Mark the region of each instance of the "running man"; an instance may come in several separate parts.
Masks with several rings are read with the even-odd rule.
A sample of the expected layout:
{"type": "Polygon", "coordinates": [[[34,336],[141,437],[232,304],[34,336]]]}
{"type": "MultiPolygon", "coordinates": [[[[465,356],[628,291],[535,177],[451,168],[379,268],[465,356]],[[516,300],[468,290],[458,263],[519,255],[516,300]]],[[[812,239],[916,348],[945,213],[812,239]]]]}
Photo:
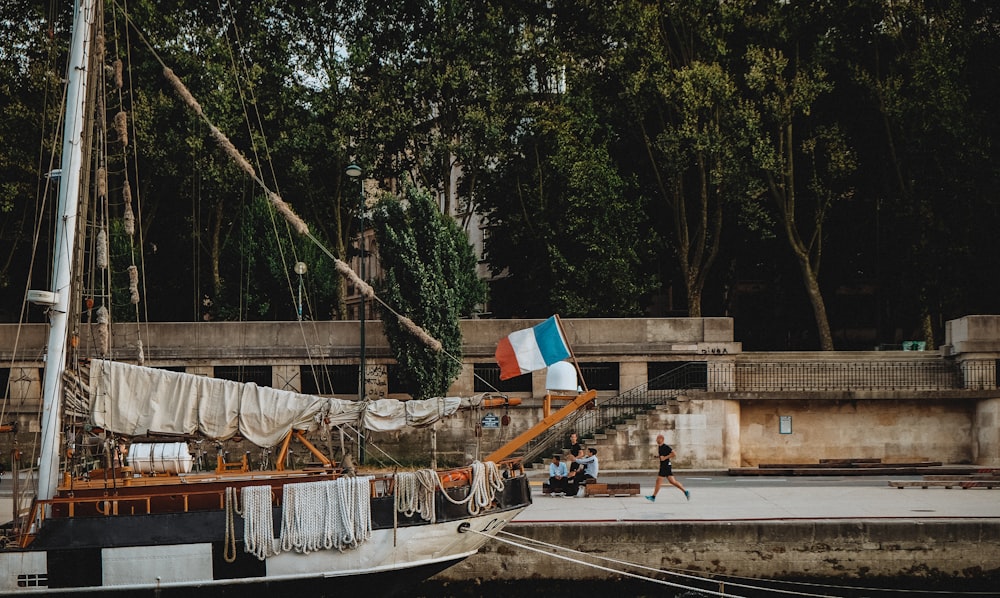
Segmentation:
{"type": "Polygon", "coordinates": [[[664,443],[664,436],[661,434],[656,436],[656,441],[658,449],[659,469],[654,488],[653,494],[645,497],[649,501],[654,502],[665,478],[668,483],[674,486],[684,493],[687,500],[690,500],[690,492],[686,490],[680,482],[676,480],[672,473],[672,467],[670,459],[676,455],[673,449],[664,443]]]}

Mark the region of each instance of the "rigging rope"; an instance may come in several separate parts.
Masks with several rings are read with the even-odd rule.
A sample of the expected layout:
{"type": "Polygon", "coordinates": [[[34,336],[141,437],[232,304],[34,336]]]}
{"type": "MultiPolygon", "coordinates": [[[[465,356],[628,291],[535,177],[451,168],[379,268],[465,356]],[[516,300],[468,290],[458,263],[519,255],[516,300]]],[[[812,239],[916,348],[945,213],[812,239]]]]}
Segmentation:
{"type": "MultiPolygon", "coordinates": [[[[280,213],[289,225],[301,235],[309,239],[322,252],[333,261],[335,270],[349,281],[363,298],[377,303],[396,318],[400,325],[432,350],[441,354],[461,365],[462,359],[445,350],[441,342],[428,333],[411,319],[397,311],[376,294],[372,287],[358,276],[349,265],[337,257],[318,239],[313,235],[306,224],[282,198],[279,194],[271,189],[249,162],[222,131],[212,123],[204,113],[201,106],[177,75],[169,68],[149,41],[127,13],[122,9],[123,18],[136,32],[139,38],[162,68],[164,75],[184,102],[205,123],[216,142],[233,161],[252,178],[261,189],[276,211],[280,213]]],[[[493,384],[483,378],[475,376],[497,390],[493,384]]]]}
{"type": "Polygon", "coordinates": [[[694,590],[704,594],[715,596],[724,596],[730,598],[746,598],[737,594],[717,592],[671,582],[599,565],[575,558],[550,552],[542,549],[522,544],[470,528],[467,532],[478,534],[522,549],[547,555],[552,557],[595,569],[661,585],[688,590],[694,590]]]}
{"type": "MultiPolygon", "coordinates": [[[[516,534],[502,529],[497,534],[507,536],[551,550],[558,550],[641,570],[704,582],[719,583],[722,579],[750,581],[760,584],[767,582],[788,586],[801,586],[834,590],[864,591],[903,594],[908,593],[974,596],[984,595],[995,596],[996,593],[943,591],[898,589],[826,584],[779,580],[764,580],[727,574],[715,574],[711,577],[705,577],[675,569],[661,569],[581,551],[516,534]]],[[[811,598],[830,598],[830,595],[799,592],[767,586],[737,583],[726,580],[725,585],[756,591],[765,591],[771,593],[811,598]]],[[[592,566],[588,561],[574,560],[579,564],[592,566]]],[[[687,589],[703,592],[709,592],[692,586],[687,589]]],[[[512,543],[516,546],[531,549],[527,546],[512,543]]],[[[725,593],[726,597],[734,594],[725,593]]],[[[498,541],[506,541],[498,537],[498,541]]],[[[651,577],[649,581],[656,581],[651,577]]]]}

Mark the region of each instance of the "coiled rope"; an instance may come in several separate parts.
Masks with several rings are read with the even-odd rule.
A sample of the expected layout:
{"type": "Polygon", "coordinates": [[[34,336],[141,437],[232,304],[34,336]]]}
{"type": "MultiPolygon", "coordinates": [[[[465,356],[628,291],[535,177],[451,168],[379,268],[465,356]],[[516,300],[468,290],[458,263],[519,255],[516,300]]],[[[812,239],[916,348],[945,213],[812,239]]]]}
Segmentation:
{"type": "Polygon", "coordinates": [[[471,465],[473,475],[470,484],[470,491],[468,496],[461,500],[454,500],[446,491],[438,477],[438,486],[441,490],[444,497],[453,504],[460,505],[468,503],[468,512],[472,515],[476,515],[493,503],[497,492],[504,488],[504,479],[497,465],[491,461],[484,462],[474,461],[471,465]]]}
{"type": "Polygon", "coordinates": [[[400,472],[395,475],[395,482],[394,503],[396,511],[409,517],[418,512],[424,521],[436,522],[435,491],[440,483],[440,479],[435,471],[430,469],[424,469],[413,472],[400,472]]]}
{"type": "Polygon", "coordinates": [[[233,563],[236,559],[235,514],[239,509],[236,503],[236,495],[235,488],[227,487],[225,490],[225,504],[226,522],[224,544],[224,560],[228,563],[233,563]]]}
{"type": "Polygon", "coordinates": [[[318,550],[335,548],[341,551],[356,547],[369,539],[372,532],[370,495],[370,477],[343,477],[336,480],[288,484],[284,485],[280,537],[275,539],[273,517],[274,494],[270,485],[242,487],[242,511],[238,505],[236,488],[226,488],[225,497],[226,523],[224,557],[227,562],[234,562],[236,558],[235,514],[241,514],[244,520],[244,551],[262,560],[286,550],[307,553],[318,550]]]}
{"type": "Polygon", "coordinates": [[[395,475],[394,505],[397,512],[409,517],[418,512],[424,521],[436,522],[435,490],[440,489],[443,496],[454,505],[467,504],[470,515],[476,515],[493,504],[497,492],[504,488],[504,477],[495,463],[474,461],[471,466],[472,474],[469,493],[465,498],[458,500],[452,498],[447,492],[437,472],[431,469],[424,469],[413,472],[400,472],[395,475]]]}
{"type": "Polygon", "coordinates": [[[285,486],[280,545],[280,550],[307,553],[317,550],[335,548],[342,551],[348,548],[353,548],[369,539],[372,531],[370,503],[370,476],[362,477],[344,477],[329,481],[289,484],[285,486]]]}
{"type": "Polygon", "coordinates": [[[274,538],[274,531],[272,511],[273,492],[270,486],[244,486],[242,492],[243,511],[238,511],[244,518],[244,550],[262,560],[277,553],[276,544],[274,538]]]}

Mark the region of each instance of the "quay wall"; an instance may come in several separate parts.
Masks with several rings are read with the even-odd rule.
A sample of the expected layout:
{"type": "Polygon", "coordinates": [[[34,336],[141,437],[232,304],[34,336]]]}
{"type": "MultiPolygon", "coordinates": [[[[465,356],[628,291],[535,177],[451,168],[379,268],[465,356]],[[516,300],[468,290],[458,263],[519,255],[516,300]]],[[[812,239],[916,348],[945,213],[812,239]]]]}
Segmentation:
{"type": "MultiPolygon", "coordinates": [[[[949,322],[945,344],[936,351],[888,351],[743,353],[730,318],[565,319],[562,326],[600,402],[644,385],[661,373],[685,364],[705,364],[700,390],[686,388],[668,404],[630,418],[585,441],[599,449],[603,469],[641,469],[655,466],[654,439],[659,432],[678,450],[674,465],[683,469],[720,469],[772,463],[801,463],[840,458],[877,458],[885,462],[937,461],[1000,467],[1000,316],[970,316],[949,322]]],[[[359,394],[359,322],[229,322],[118,324],[112,327],[112,352],[115,359],[134,362],[143,354],[145,365],[354,400],[359,394]]],[[[465,410],[430,429],[369,434],[368,441],[403,462],[421,462],[434,449],[442,464],[461,464],[480,459],[541,420],[547,390],[545,369],[501,384],[494,354],[497,340],[538,320],[463,320],[462,370],[447,394],[454,396],[476,396],[491,390],[488,378],[503,388],[503,394],[521,402],[517,407],[465,410]],[[509,424],[495,429],[480,425],[485,419],[496,421],[502,417],[509,424]]],[[[39,429],[42,370],[47,324],[0,325],[0,385],[5,389],[4,422],[18,421],[20,442],[30,442],[39,429]]],[[[408,398],[394,373],[394,362],[379,321],[368,322],[364,387],[367,398],[408,398]]],[[[80,355],[95,336],[85,326],[80,338],[80,355]]],[[[15,436],[0,436],[1,464],[15,436]]],[[[240,446],[231,450],[258,451],[260,447],[240,446]]]]}
{"type": "MultiPolygon", "coordinates": [[[[978,580],[1000,578],[1000,521],[979,519],[917,520],[814,520],[683,522],[510,523],[505,532],[583,552],[567,555],[583,562],[595,557],[614,559],[658,569],[682,570],[697,575],[721,574],[772,579],[808,578],[843,581],[870,578],[962,578],[978,580]]],[[[608,572],[493,540],[477,554],[435,576],[435,580],[446,582],[549,579],[608,579],[608,572]]],[[[606,567],[622,568],[606,561],[591,561],[606,567]]]]}

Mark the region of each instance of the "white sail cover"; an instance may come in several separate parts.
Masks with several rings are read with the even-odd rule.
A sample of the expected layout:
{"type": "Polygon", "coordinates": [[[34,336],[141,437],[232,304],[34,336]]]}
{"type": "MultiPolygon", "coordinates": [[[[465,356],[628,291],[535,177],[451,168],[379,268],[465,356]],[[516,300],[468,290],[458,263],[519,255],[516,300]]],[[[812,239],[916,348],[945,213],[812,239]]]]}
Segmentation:
{"type": "Polygon", "coordinates": [[[390,431],[408,427],[424,427],[456,412],[464,401],[457,397],[402,401],[391,399],[356,401],[309,395],[232,381],[132,365],[106,360],[92,360],[90,366],[89,403],[84,414],[96,426],[120,434],[136,436],[152,433],[179,434],[201,434],[210,438],[225,440],[238,434],[259,446],[275,446],[293,429],[312,431],[323,425],[333,426],[351,424],[373,431],[390,431]]]}

